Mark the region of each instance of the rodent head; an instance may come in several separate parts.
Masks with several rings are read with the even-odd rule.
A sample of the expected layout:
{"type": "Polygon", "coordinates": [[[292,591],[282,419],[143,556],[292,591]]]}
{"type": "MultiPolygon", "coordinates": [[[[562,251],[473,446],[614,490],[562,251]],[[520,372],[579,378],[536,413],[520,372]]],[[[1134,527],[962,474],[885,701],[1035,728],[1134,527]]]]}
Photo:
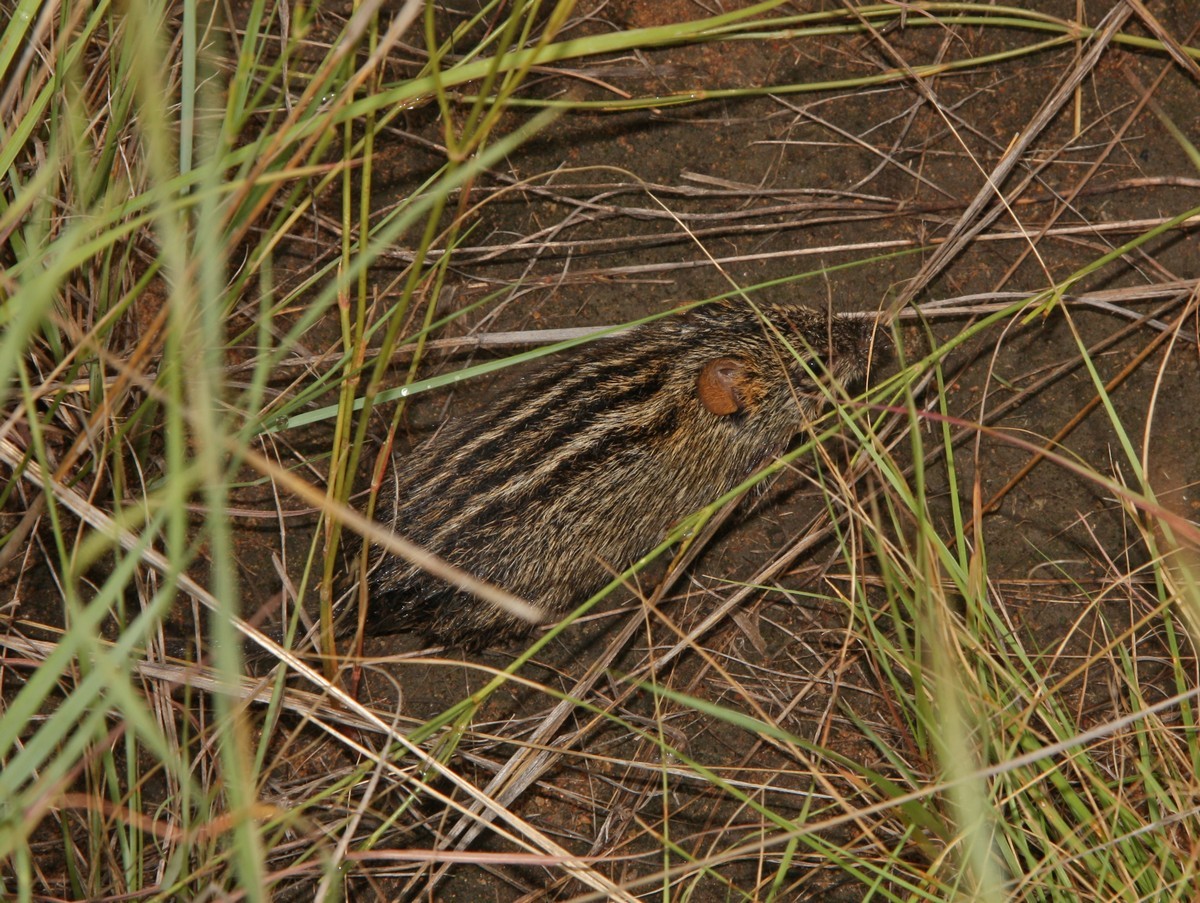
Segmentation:
{"type": "Polygon", "coordinates": [[[814,383],[814,378],[826,383],[831,379],[847,388],[865,379],[868,364],[878,360],[891,344],[873,321],[828,315],[807,307],[771,305],[755,308],[724,302],[692,310],[688,318],[703,335],[699,350],[690,363],[696,368],[695,391],[701,406],[714,416],[767,420],[780,426],[789,421],[797,428],[824,408],[825,391],[814,383]]]}

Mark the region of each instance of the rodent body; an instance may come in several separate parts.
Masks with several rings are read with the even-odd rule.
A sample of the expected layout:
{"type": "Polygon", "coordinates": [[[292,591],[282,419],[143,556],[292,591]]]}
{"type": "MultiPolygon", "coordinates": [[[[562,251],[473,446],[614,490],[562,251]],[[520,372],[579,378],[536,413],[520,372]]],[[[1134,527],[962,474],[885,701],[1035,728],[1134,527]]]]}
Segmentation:
{"type": "MultiPolygon", "coordinates": [[[[411,455],[398,460],[395,480],[380,493],[379,517],[401,535],[478,578],[501,587],[541,608],[549,620],[563,616],[665,537],[679,521],[726,492],[783,451],[796,433],[824,407],[824,397],[795,355],[809,361],[811,369],[848,385],[864,378],[873,337],[873,323],[828,315],[800,306],[751,306],[725,301],[702,306],[642,326],[559,359],[492,408],[443,429],[411,455]]],[[[369,576],[370,621],[375,629],[415,631],[445,645],[478,648],[527,634],[532,625],[437,579],[399,557],[382,556],[369,576]]]]}

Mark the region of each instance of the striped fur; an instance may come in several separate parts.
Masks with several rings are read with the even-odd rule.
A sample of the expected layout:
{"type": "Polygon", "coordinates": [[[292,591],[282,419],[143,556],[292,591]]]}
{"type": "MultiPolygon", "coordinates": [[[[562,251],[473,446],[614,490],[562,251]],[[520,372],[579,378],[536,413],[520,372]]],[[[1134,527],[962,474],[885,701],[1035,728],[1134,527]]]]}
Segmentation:
{"type": "MultiPolygon", "coordinates": [[[[409,457],[397,460],[395,485],[381,497],[380,511],[398,533],[466,571],[540,606],[549,620],[562,616],[660,541],[673,525],[736,485],[780,452],[823,405],[821,394],[774,332],[785,335],[796,351],[846,385],[864,378],[874,324],[826,315],[804,307],[763,307],[766,322],[747,304],[731,302],[709,304],[632,330],[559,359],[497,405],[445,428],[409,457]],[[742,366],[744,409],[724,416],[712,413],[698,400],[697,379],[706,362],[727,358],[742,366]]],[[[368,578],[374,630],[411,630],[448,645],[476,648],[526,634],[532,626],[430,576],[400,558],[381,556],[368,578]]]]}

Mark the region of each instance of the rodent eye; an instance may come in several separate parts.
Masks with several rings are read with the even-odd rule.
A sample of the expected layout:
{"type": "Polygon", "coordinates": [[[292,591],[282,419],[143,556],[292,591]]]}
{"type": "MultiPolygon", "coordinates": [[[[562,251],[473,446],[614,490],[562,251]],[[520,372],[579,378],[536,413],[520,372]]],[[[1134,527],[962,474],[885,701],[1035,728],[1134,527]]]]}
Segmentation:
{"type": "Polygon", "coordinates": [[[794,360],[793,370],[802,377],[810,378],[815,377],[819,378],[828,372],[827,364],[819,357],[813,356],[794,360]]]}

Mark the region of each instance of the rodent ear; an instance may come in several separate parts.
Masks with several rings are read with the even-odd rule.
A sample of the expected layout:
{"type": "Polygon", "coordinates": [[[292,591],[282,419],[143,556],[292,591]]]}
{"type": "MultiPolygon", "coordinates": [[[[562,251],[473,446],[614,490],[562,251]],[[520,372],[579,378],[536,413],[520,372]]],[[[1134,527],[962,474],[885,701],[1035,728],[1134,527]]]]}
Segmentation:
{"type": "Polygon", "coordinates": [[[715,358],[704,365],[697,379],[697,391],[700,402],[710,412],[720,417],[736,413],[744,409],[747,404],[739,385],[745,374],[745,368],[742,362],[734,358],[715,358]]]}

